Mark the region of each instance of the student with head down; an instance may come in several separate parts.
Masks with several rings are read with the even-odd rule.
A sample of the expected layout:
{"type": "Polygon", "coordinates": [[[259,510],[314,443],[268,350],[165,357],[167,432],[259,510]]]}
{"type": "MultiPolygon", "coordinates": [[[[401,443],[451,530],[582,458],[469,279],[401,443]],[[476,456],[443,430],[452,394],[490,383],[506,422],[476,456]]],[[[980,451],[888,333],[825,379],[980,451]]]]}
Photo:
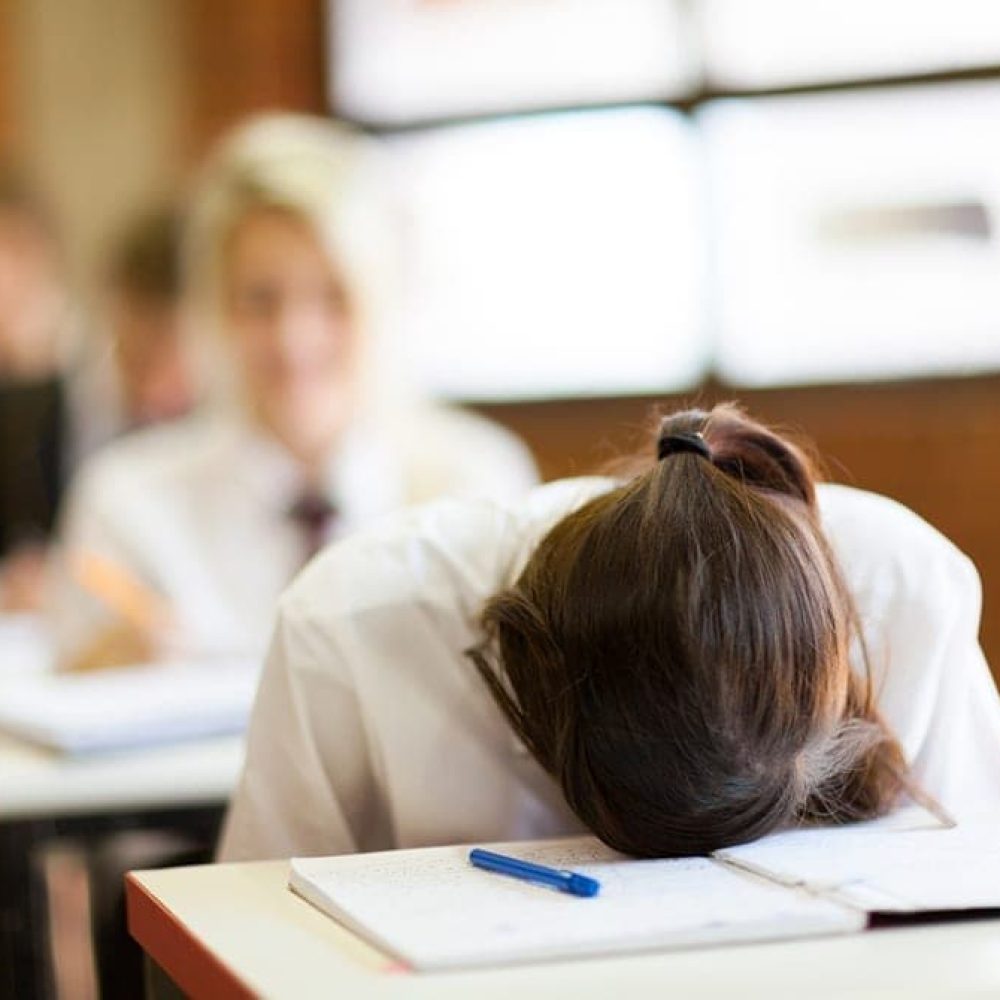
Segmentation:
{"type": "Polygon", "coordinates": [[[588,829],[623,853],[651,857],[701,854],[798,823],[842,823],[879,816],[909,798],[955,814],[1000,807],[1000,701],[977,643],[981,588],[972,563],[927,524],[888,498],[821,483],[803,451],[730,406],[667,416],[637,473],[624,479],[588,478],[548,484],[515,504],[439,501],[332,546],[285,594],[251,725],[244,772],[228,817],[220,855],[231,860],[541,837],[588,829]]]}

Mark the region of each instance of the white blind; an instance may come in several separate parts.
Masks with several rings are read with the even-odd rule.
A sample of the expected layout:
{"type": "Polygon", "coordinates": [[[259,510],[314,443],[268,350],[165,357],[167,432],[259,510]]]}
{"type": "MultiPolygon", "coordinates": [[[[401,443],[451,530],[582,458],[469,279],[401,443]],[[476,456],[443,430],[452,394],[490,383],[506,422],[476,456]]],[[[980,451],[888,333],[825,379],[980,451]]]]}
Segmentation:
{"type": "Polygon", "coordinates": [[[721,88],[762,88],[949,71],[1000,63],[1000,4],[995,0],[701,0],[698,4],[707,73],[712,83],[721,88]]]}
{"type": "Polygon", "coordinates": [[[406,123],[438,117],[469,115],[565,105],[660,99],[678,95],[694,85],[697,61],[691,23],[675,0],[360,0],[339,0],[330,4],[331,102],[336,112],[356,119],[389,123],[406,123]]]}
{"type": "Polygon", "coordinates": [[[970,372],[1000,366],[1000,248],[996,232],[1000,196],[1000,84],[758,100],[731,100],[708,107],[698,116],[707,141],[716,265],[713,299],[716,305],[717,364],[727,380],[752,385],[970,372]]]}
{"type": "Polygon", "coordinates": [[[582,112],[447,129],[395,140],[394,149],[411,214],[409,333],[416,366],[426,386],[445,395],[486,399],[651,391],[694,384],[707,364],[705,289],[706,245],[696,141],[690,125],[677,113],[656,108],[618,111],[582,112]]]}

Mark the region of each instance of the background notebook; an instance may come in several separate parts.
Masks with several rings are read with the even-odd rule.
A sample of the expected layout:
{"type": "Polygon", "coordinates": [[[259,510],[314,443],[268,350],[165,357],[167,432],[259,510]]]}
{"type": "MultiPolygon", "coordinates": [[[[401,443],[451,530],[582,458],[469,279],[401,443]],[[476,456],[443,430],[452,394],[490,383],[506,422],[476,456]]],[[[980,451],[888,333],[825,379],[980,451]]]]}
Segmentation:
{"type": "Polygon", "coordinates": [[[786,855],[783,846],[772,851],[766,838],[741,856],[648,861],[627,860],[592,838],[496,845],[495,850],[558,868],[569,868],[597,878],[602,884],[600,896],[581,899],[470,867],[467,847],[432,848],[291,861],[289,884],[292,890],[414,969],[432,970],[746,941],[757,941],[859,931],[870,923],[863,887],[881,895],[866,897],[880,909],[911,909],[929,902],[934,910],[1000,908],[1000,881],[991,881],[982,891],[973,892],[969,874],[984,868],[977,852],[982,848],[988,866],[994,866],[990,832],[1000,830],[993,819],[958,832],[946,830],[925,813],[916,809],[892,825],[800,831],[774,837],[794,837],[794,865],[775,863],[786,855]],[[966,858],[952,867],[969,876],[948,888],[924,864],[961,841],[966,858]],[[887,901],[887,889],[874,879],[890,859],[893,872],[912,871],[909,897],[887,901]],[[845,866],[829,885],[822,884],[860,835],[869,838],[856,868],[845,866]]]}
{"type": "Polygon", "coordinates": [[[206,662],[123,668],[84,674],[44,674],[13,678],[0,683],[0,729],[68,754],[109,751],[238,733],[246,728],[259,674],[259,663],[210,660],[206,662]]]}

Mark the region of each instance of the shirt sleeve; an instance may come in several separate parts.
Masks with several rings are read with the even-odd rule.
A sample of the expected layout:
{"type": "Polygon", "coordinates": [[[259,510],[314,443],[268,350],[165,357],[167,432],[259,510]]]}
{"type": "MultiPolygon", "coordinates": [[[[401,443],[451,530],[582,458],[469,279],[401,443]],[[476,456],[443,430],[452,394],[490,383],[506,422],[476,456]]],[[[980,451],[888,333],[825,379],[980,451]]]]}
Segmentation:
{"type": "Polygon", "coordinates": [[[129,509],[128,490],[117,490],[118,478],[112,469],[98,457],[85,464],[73,481],[60,516],[55,555],[51,563],[46,618],[54,636],[59,661],[64,663],[77,654],[103,630],[115,624],[115,617],[103,603],[78,583],[70,569],[70,560],[79,553],[93,554],[106,559],[141,579],[146,579],[128,539],[129,509]]]}
{"type": "Polygon", "coordinates": [[[407,457],[409,503],[423,503],[445,496],[508,503],[521,501],[539,482],[539,473],[531,452],[517,436],[494,422],[470,413],[440,408],[410,422],[401,435],[407,457]]]}
{"type": "Polygon", "coordinates": [[[917,784],[955,815],[1000,809],[1000,698],[977,639],[982,601],[979,578],[973,563],[952,544],[913,513],[887,499],[842,488],[828,488],[823,500],[824,519],[856,602],[880,711],[900,742],[917,784]]]}
{"type": "Polygon", "coordinates": [[[521,440],[506,430],[486,424],[479,435],[479,440],[469,460],[461,464],[457,474],[459,481],[453,491],[455,495],[482,496],[500,502],[518,501],[539,483],[539,473],[531,452],[521,440]]]}
{"type": "Polygon", "coordinates": [[[388,846],[385,817],[366,742],[362,716],[353,685],[329,633],[296,612],[286,599],[282,606],[252,714],[244,769],[225,823],[218,857],[225,861],[289,857],[295,855],[331,855],[388,846]]]}
{"type": "Polygon", "coordinates": [[[898,676],[893,699],[896,705],[909,705],[908,712],[895,708],[898,728],[917,783],[956,815],[1000,810],[1000,698],[978,641],[982,589],[973,563],[955,550],[920,584],[924,599],[916,598],[907,610],[898,609],[890,618],[892,628],[890,669],[898,676]]]}

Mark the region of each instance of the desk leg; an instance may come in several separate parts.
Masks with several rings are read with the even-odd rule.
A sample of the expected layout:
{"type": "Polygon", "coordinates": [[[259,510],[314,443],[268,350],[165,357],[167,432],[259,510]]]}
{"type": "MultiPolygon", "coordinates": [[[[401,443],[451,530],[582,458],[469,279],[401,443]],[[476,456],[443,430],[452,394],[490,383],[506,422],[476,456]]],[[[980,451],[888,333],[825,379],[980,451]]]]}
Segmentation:
{"type": "Polygon", "coordinates": [[[144,975],[146,1000],[185,1000],[185,995],[161,967],[148,956],[144,956],[144,975]]]}
{"type": "Polygon", "coordinates": [[[48,979],[47,940],[41,929],[47,925],[45,901],[41,881],[33,863],[36,847],[54,834],[52,824],[47,822],[20,821],[13,823],[0,824],[0,997],[30,1000],[51,994],[51,985],[48,979]]]}
{"type": "MultiPolygon", "coordinates": [[[[36,870],[35,859],[46,845],[57,839],[74,840],[93,855],[96,847],[113,834],[126,830],[167,830],[186,834],[205,844],[214,844],[223,813],[223,804],[144,812],[72,816],[41,820],[22,820],[0,823],[0,1000],[42,1000],[54,994],[50,970],[47,907],[40,873],[36,870]]],[[[124,885],[116,888],[122,901],[114,918],[119,940],[132,947],[124,922],[124,885]]]]}

